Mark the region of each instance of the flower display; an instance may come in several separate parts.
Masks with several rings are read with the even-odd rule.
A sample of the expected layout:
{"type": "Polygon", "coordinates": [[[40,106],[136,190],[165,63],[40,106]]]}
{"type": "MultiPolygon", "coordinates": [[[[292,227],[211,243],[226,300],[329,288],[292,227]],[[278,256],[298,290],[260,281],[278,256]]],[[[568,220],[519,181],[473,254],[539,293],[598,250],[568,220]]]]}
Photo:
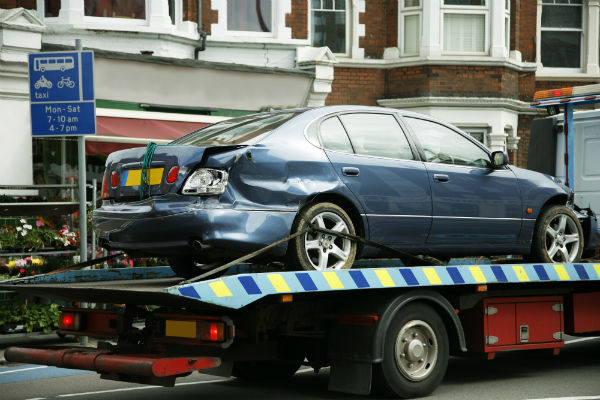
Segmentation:
{"type": "Polygon", "coordinates": [[[79,241],[79,236],[77,233],[70,231],[68,226],[65,225],[57,231],[58,235],[53,238],[65,247],[78,245],[79,241]]]}

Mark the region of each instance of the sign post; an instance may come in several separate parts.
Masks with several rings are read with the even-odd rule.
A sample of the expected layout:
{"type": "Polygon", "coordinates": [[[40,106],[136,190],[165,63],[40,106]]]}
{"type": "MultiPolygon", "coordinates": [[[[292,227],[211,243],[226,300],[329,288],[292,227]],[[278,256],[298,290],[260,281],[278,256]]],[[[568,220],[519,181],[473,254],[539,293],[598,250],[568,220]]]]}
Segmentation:
{"type": "Polygon", "coordinates": [[[29,74],[32,133],[33,137],[61,136],[78,136],[79,200],[80,240],[80,258],[82,262],[87,260],[87,230],[86,191],[85,150],[85,135],[92,135],[96,133],[95,101],[93,71],[93,51],[81,51],[81,42],[78,38],[76,42],[77,51],[53,52],[29,54],[29,74]]]}

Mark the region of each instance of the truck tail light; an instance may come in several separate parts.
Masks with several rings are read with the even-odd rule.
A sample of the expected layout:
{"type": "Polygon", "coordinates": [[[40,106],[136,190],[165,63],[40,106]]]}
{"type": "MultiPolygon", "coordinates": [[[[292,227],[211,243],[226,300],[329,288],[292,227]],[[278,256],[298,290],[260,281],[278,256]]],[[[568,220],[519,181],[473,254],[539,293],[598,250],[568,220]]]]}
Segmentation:
{"type": "Polygon", "coordinates": [[[235,328],[231,319],[227,317],[201,316],[193,317],[188,315],[174,314],[159,314],[154,316],[164,321],[164,330],[160,330],[157,335],[156,341],[172,343],[175,342],[189,342],[194,343],[201,342],[205,344],[217,345],[223,348],[230,346],[235,336],[235,328]]]}
{"type": "Polygon", "coordinates": [[[78,331],[81,327],[81,314],[69,312],[67,313],[62,312],[59,318],[59,330],[78,331]]]}

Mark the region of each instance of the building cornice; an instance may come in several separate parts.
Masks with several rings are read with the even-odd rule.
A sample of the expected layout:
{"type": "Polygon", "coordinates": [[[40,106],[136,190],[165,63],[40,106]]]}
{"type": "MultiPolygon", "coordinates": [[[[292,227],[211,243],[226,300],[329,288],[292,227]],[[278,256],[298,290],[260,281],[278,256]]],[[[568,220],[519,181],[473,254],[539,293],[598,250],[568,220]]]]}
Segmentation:
{"type": "Polygon", "coordinates": [[[393,108],[406,109],[428,107],[452,107],[483,108],[502,109],[515,111],[521,114],[537,114],[537,110],[530,107],[528,103],[519,100],[507,98],[475,97],[415,97],[413,98],[380,99],[376,102],[381,106],[393,108]]]}
{"type": "Polygon", "coordinates": [[[335,67],[358,68],[391,69],[396,68],[430,65],[443,66],[471,66],[500,67],[507,68],[521,72],[535,72],[538,66],[534,63],[522,62],[521,63],[508,59],[495,59],[488,57],[475,58],[471,57],[466,58],[460,57],[428,58],[394,59],[358,59],[346,58],[338,56],[338,62],[335,67]]]}

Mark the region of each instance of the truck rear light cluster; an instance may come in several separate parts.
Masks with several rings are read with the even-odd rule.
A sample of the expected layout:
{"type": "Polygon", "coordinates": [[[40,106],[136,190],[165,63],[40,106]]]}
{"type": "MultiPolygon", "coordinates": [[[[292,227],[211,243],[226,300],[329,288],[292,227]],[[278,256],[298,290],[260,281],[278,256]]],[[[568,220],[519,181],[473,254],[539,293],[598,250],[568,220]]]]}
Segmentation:
{"type": "Polygon", "coordinates": [[[214,344],[223,347],[228,347],[232,342],[234,335],[234,327],[232,321],[227,317],[220,318],[209,316],[193,317],[185,315],[169,314],[156,315],[156,317],[164,321],[164,329],[163,333],[159,335],[158,341],[175,342],[190,340],[196,342],[203,342],[207,344],[214,344]]]}
{"type": "Polygon", "coordinates": [[[64,312],[60,314],[59,323],[59,329],[62,330],[77,331],[81,329],[81,314],[69,312],[65,313],[64,312]]]}
{"type": "Polygon", "coordinates": [[[120,316],[109,310],[101,310],[78,308],[63,308],[59,317],[59,332],[67,334],[100,338],[113,338],[117,333],[117,327],[120,316]]]}

